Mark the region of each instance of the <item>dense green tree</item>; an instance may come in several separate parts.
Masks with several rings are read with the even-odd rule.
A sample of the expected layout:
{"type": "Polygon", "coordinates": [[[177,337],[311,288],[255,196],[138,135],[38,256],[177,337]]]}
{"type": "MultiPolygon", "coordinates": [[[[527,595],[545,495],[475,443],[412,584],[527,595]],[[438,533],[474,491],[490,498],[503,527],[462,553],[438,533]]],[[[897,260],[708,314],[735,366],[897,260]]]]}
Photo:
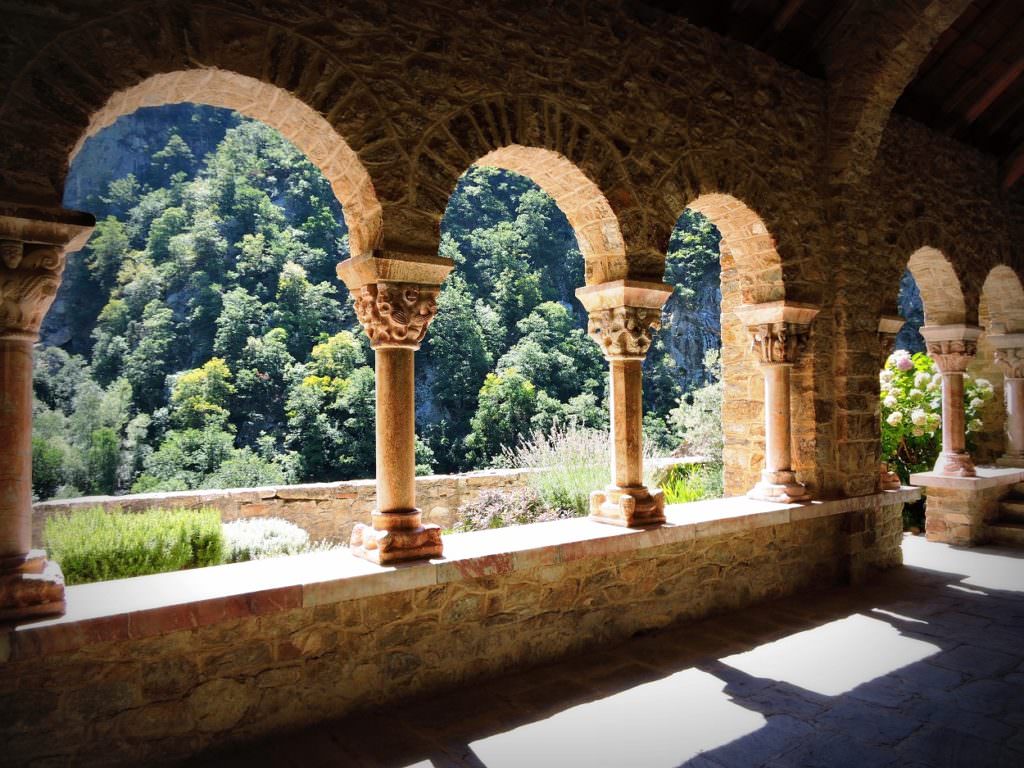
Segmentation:
{"type": "Polygon", "coordinates": [[[243,288],[237,287],[224,294],[222,309],[216,321],[216,334],[214,338],[213,349],[215,354],[233,364],[240,360],[249,338],[261,336],[265,330],[268,320],[266,308],[262,302],[243,288]]]}
{"type": "Polygon", "coordinates": [[[126,353],[124,360],[124,373],[132,388],[135,402],[141,410],[151,411],[165,402],[165,382],[167,375],[173,371],[176,363],[173,351],[175,336],[172,310],[157,300],[152,300],[144,309],[137,344],[126,353]]]}
{"type": "Polygon", "coordinates": [[[471,421],[471,432],[466,441],[474,463],[481,466],[489,465],[502,454],[503,448],[514,446],[531,431],[532,421],[538,410],[538,393],[534,385],[513,368],[500,373],[489,373],[479,394],[477,409],[471,421]]]}

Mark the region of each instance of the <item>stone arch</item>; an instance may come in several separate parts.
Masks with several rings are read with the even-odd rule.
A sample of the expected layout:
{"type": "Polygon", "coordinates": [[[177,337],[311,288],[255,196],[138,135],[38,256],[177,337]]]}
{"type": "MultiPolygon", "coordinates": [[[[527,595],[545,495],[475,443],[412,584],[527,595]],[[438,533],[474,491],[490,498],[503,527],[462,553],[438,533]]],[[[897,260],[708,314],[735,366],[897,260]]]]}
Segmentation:
{"type": "Polygon", "coordinates": [[[961,283],[951,263],[941,251],[931,246],[922,246],[912,253],[907,265],[920,291],[927,325],[952,325],[966,323],[966,304],[961,283]]]}
{"type": "Polygon", "coordinates": [[[700,196],[686,207],[705,215],[718,229],[721,235],[722,282],[738,281],[742,304],[754,304],[784,300],[786,296],[781,259],[776,248],[776,241],[759,215],[734,195],[720,193],[709,193],[700,196]]]}
{"type": "Polygon", "coordinates": [[[838,183],[856,183],[872,169],[885,126],[896,103],[944,31],[952,25],[972,0],[915,0],[894,4],[886,0],[869,0],[858,4],[836,24],[822,48],[828,86],[829,123],[828,129],[829,165],[832,181],[838,183]]]}
{"type": "Polygon", "coordinates": [[[664,264],[647,229],[647,218],[624,168],[619,149],[596,129],[561,106],[542,99],[496,95],[464,107],[428,130],[416,149],[409,194],[413,208],[432,218],[436,232],[453,188],[466,168],[474,164],[503,168],[528,177],[554,198],[574,229],[585,261],[587,285],[622,279],[660,279],[664,264]]]}
{"type": "Polygon", "coordinates": [[[990,271],[983,285],[979,307],[979,324],[989,333],[1024,333],[1024,288],[1019,277],[1011,267],[999,264],[990,271]]]}
{"type": "MultiPolygon", "coordinates": [[[[215,5],[150,2],[133,5],[131,14],[118,9],[94,15],[68,16],[67,24],[14,73],[0,106],[0,199],[59,207],[70,156],[84,135],[127,104],[126,99],[139,98],[139,106],[170,102],[156,98],[157,85],[174,82],[188,90],[185,80],[204,76],[180,72],[213,72],[209,93],[191,93],[199,102],[248,107],[244,111],[269,123],[293,140],[334,180],[349,188],[339,200],[361,219],[350,222],[354,251],[377,247],[381,225],[371,203],[349,199],[373,190],[366,172],[372,172],[379,193],[389,168],[407,157],[383,102],[366,86],[361,75],[321,41],[291,26],[295,21],[273,11],[242,13],[215,5]],[[340,136],[360,161],[361,169],[344,161],[353,157],[341,149],[340,136]],[[260,114],[262,99],[272,100],[275,109],[260,114]],[[299,132],[309,132],[309,141],[302,141],[299,132]],[[277,89],[261,91],[257,83],[277,89]],[[161,75],[171,78],[165,81],[151,79],[161,75]]],[[[354,8],[338,11],[362,19],[363,10],[354,8]]]]}
{"type": "Polygon", "coordinates": [[[510,145],[491,151],[476,161],[476,165],[499,168],[517,173],[530,179],[555,200],[573,229],[585,264],[585,280],[588,285],[607,282],[625,277],[627,273],[625,246],[617,218],[608,201],[594,182],[588,178],[565,156],[547,149],[517,145],[510,145]]]}
{"type": "Polygon", "coordinates": [[[765,446],[763,381],[752,346],[749,332],[736,311],[743,305],[780,301],[786,298],[781,258],[776,248],[776,241],[761,216],[735,195],[719,192],[708,192],[697,196],[684,207],[703,214],[720,231],[721,295],[721,355],[723,390],[722,424],[724,441],[725,495],[741,495],[755,485],[763,467],[765,446]]]}
{"type": "Polygon", "coordinates": [[[382,210],[369,175],[356,153],[321,115],[283,89],[237,73],[216,69],[193,69],[155,75],[134,86],[116,93],[92,117],[85,131],[71,151],[69,161],[79,152],[86,140],[121,117],[142,108],[189,102],[230,109],[263,122],[277,130],[303,152],[324,173],[341,205],[349,232],[351,253],[355,256],[367,254],[380,245],[382,210]]]}

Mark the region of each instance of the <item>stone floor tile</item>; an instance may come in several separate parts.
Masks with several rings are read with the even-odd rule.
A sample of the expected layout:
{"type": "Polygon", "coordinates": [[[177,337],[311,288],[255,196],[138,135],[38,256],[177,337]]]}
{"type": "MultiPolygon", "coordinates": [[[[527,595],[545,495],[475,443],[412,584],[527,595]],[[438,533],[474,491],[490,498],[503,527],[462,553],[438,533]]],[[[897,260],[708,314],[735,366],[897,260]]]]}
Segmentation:
{"type": "Polygon", "coordinates": [[[1007,673],[1014,669],[1018,659],[1011,655],[1004,653],[970,645],[961,645],[953,649],[942,652],[929,660],[934,664],[962,672],[971,677],[980,678],[988,678],[1007,673]]]}
{"type": "Polygon", "coordinates": [[[900,758],[892,751],[860,743],[844,735],[825,738],[820,737],[808,740],[803,744],[774,759],[770,764],[779,768],[783,766],[794,768],[880,768],[898,763],[900,758]]]}
{"type": "Polygon", "coordinates": [[[903,740],[922,727],[923,723],[919,720],[896,712],[880,713],[878,709],[870,704],[862,701],[842,699],[813,720],[815,725],[843,734],[858,743],[875,746],[893,745],[903,740]]]}
{"type": "Polygon", "coordinates": [[[925,727],[903,742],[896,750],[899,754],[927,764],[936,768],[971,768],[975,767],[996,768],[1020,768],[1020,763],[1010,762],[1011,753],[1000,743],[983,739],[945,726],[932,724],[925,727]]]}
{"type": "Polygon", "coordinates": [[[796,747],[807,739],[813,732],[813,727],[807,723],[787,715],[776,715],[768,717],[764,726],[753,733],[710,751],[705,755],[717,764],[726,768],[750,768],[764,763],[796,747]]]}

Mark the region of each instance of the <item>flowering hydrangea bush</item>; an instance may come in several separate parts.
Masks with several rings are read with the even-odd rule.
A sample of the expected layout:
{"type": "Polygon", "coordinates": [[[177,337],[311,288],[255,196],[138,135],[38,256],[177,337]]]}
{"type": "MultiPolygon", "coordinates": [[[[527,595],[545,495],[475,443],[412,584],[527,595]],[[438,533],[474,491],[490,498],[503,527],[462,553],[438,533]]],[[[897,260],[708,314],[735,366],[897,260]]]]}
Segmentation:
{"type": "MultiPolygon", "coordinates": [[[[932,469],[941,449],[941,400],[942,378],[933,360],[924,353],[911,354],[905,350],[897,350],[888,359],[880,375],[882,427],[882,457],[905,483],[909,482],[909,474],[932,469]]],[[[981,410],[993,396],[993,385],[986,379],[973,377],[965,374],[965,395],[966,429],[968,437],[982,429],[981,410]]]]}

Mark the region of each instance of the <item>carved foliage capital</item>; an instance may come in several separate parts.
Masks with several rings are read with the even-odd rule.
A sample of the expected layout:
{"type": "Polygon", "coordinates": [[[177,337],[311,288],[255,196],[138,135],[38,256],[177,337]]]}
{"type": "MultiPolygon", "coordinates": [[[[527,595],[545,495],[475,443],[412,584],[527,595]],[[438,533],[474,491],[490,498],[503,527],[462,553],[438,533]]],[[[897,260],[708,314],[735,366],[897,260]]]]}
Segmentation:
{"type": "Polygon", "coordinates": [[[402,283],[378,282],[363,285],[355,295],[355,308],[357,316],[370,339],[372,347],[402,347],[418,349],[437,310],[436,300],[440,290],[438,286],[402,283]]]}
{"type": "Polygon", "coordinates": [[[600,347],[606,358],[644,358],[652,342],[652,329],[660,328],[661,310],[648,307],[618,306],[594,310],[589,313],[588,333],[600,347]]]}
{"type": "Polygon", "coordinates": [[[36,334],[57,293],[65,263],[63,248],[51,245],[40,245],[7,240],[0,242],[0,334],[36,334]]]}
{"type": "Polygon", "coordinates": [[[977,341],[967,339],[952,339],[954,340],[927,341],[927,354],[933,358],[940,372],[945,373],[962,373],[966,371],[969,364],[976,354],[977,350],[977,341]]]}
{"type": "Polygon", "coordinates": [[[1003,370],[1005,377],[1009,379],[1020,379],[1024,378],[1024,348],[1018,347],[1011,347],[1009,348],[997,348],[994,352],[994,360],[1003,370]]]}
{"type": "Polygon", "coordinates": [[[806,342],[810,329],[809,324],[786,322],[774,322],[752,326],[748,329],[752,338],[752,347],[757,353],[760,363],[769,365],[778,364],[794,364],[806,342]]]}

